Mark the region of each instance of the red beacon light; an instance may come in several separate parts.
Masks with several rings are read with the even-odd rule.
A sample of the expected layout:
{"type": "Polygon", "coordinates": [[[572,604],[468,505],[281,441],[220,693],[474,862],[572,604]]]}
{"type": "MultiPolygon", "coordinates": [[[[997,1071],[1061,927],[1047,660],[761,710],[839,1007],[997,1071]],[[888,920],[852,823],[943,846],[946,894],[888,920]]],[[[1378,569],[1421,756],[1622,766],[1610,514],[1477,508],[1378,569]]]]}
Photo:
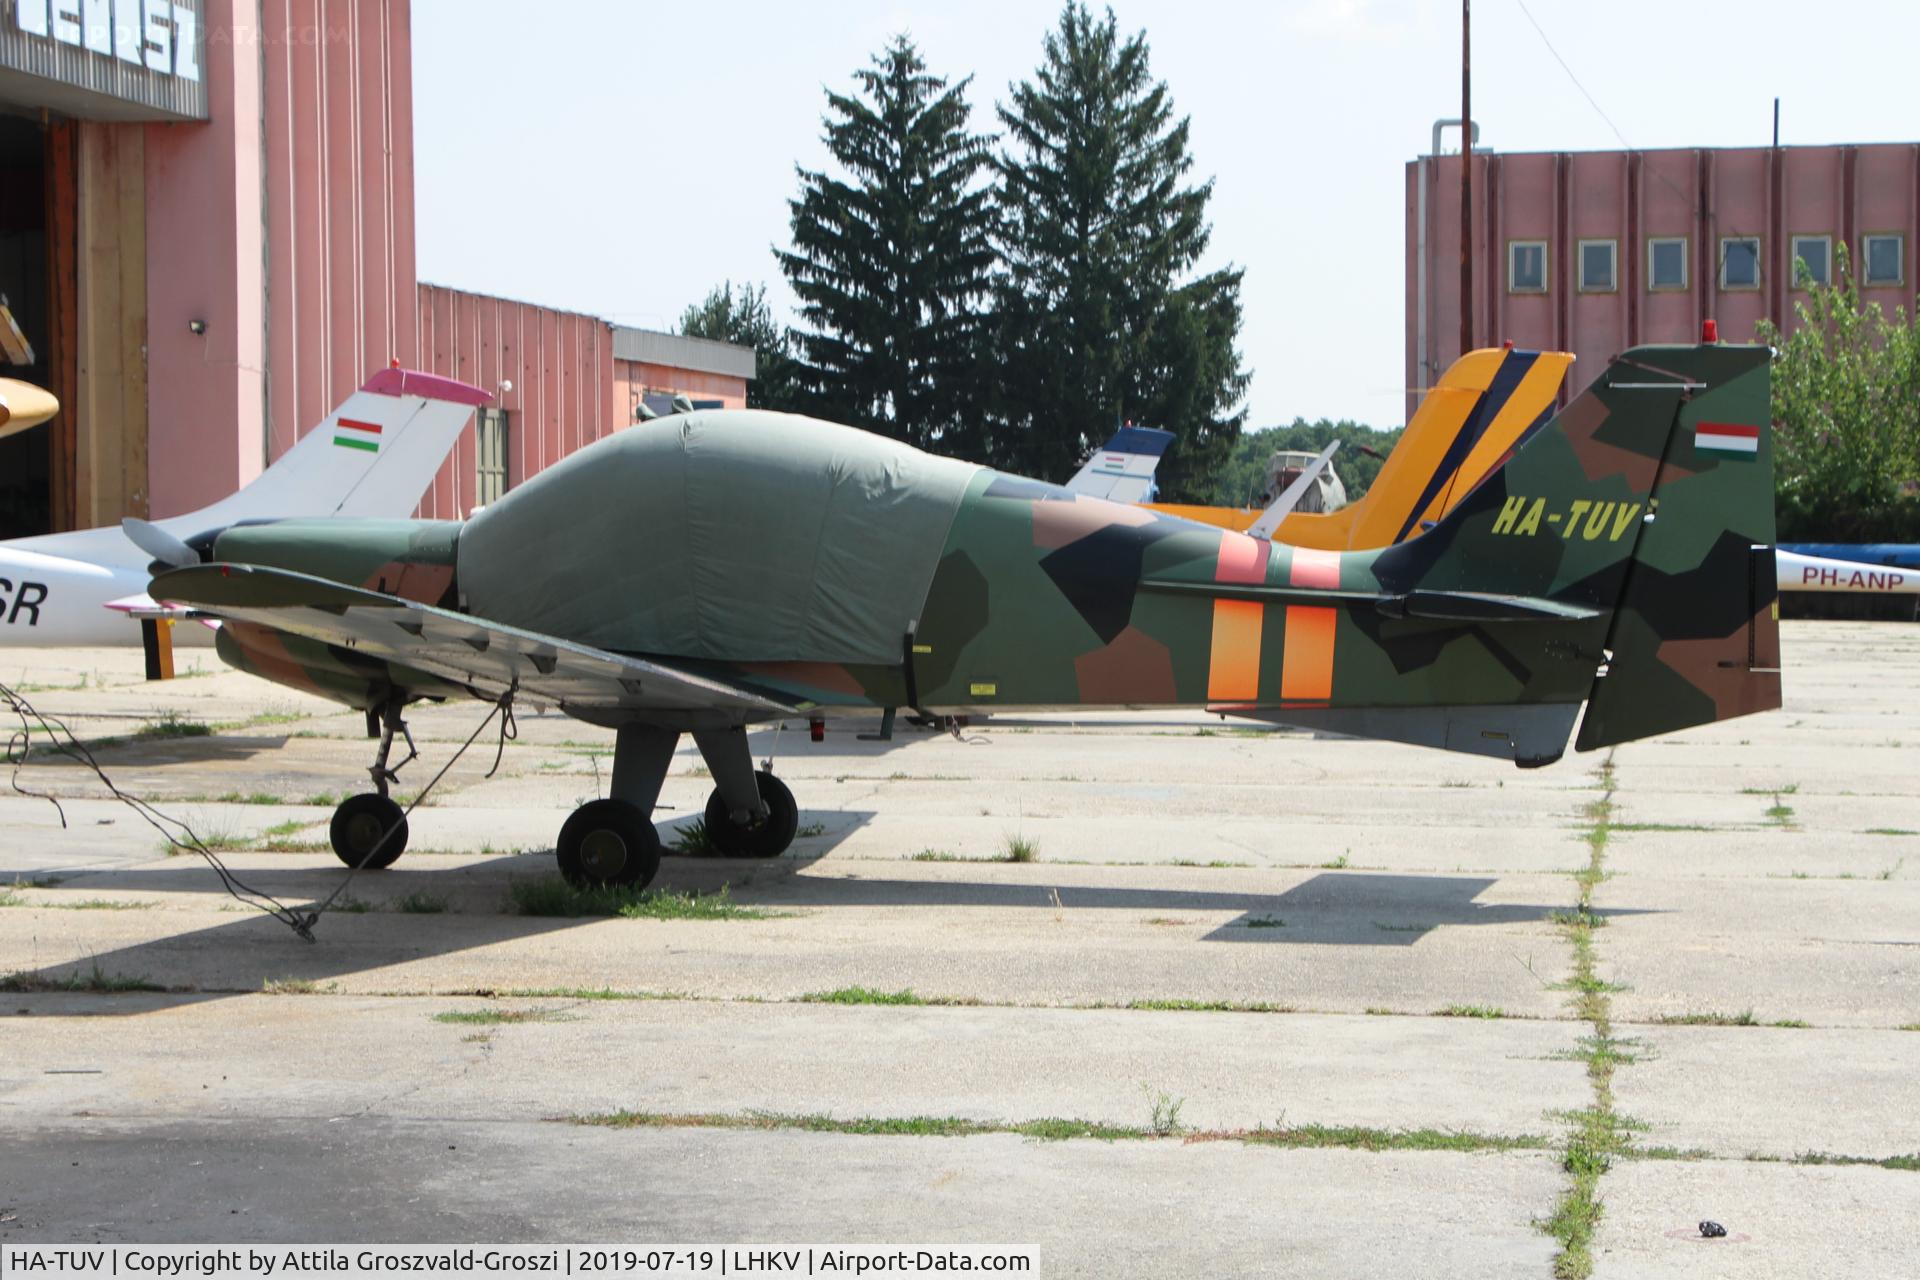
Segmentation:
{"type": "Polygon", "coordinates": [[[1511,338],[1502,340],[1502,350],[1512,350],[1514,347],[1514,342],[1511,338]]]}
{"type": "Polygon", "coordinates": [[[1706,344],[1715,344],[1719,342],[1717,323],[1715,319],[1708,318],[1703,321],[1702,330],[1702,342],[1706,344]]]}

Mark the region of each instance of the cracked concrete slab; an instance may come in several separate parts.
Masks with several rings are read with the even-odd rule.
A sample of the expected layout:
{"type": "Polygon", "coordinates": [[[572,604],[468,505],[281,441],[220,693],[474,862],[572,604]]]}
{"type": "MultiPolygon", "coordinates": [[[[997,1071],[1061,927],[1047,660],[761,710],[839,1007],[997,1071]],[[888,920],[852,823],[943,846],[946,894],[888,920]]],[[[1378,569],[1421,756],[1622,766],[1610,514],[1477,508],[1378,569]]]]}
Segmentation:
{"type": "Polygon", "coordinates": [[[1920,1154],[1920,1032],[1885,1030],[1616,1025],[1615,1034],[1630,1038],[1638,1061],[1616,1073],[1612,1086],[1620,1112],[1652,1128],[1633,1137],[1638,1144],[1704,1150],[1736,1159],[1755,1154],[1785,1158],[1820,1152],[1879,1158],[1920,1154]]]}
{"type": "Polygon", "coordinates": [[[485,1125],[361,1120],[352,1122],[75,1124],[39,1129],[10,1153],[38,1175],[13,1199],[18,1220],[0,1228],[0,1239],[364,1241],[584,1240],[794,1242],[1037,1243],[1045,1276],[1262,1274],[1538,1277],[1549,1271],[1554,1243],[1532,1226],[1530,1206],[1551,1199],[1559,1171],[1551,1155],[1268,1150],[1231,1143],[1032,1141],[1001,1134],[969,1138],[857,1137],[829,1133],[595,1129],[517,1121],[485,1125]]]}
{"type": "Polygon", "coordinates": [[[1622,1161],[1601,1180],[1606,1207],[1594,1242],[1595,1280],[1721,1280],[1804,1280],[1909,1274],[1914,1266],[1912,1223],[1920,1220],[1920,1175],[1871,1167],[1825,1167],[1710,1160],[1697,1162],[1622,1161]],[[1697,1228],[1701,1220],[1716,1221],[1729,1232],[1723,1239],[1702,1239],[1697,1228]]]}
{"type": "Polygon", "coordinates": [[[1575,1023],[1284,1014],[642,1001],[251,996],[227,999],[139,994],[8,996],[0,1022],[0,1106],[15,1124],[81,1114],[101,1118],[187,1118],[197,1115],[324,1118],[367,1114],[396,1119],[508,1120],[615,1111],[823,1114],[839,1118],[936,1116],[1011,1123],[1053,1117],[1145,1128],[1156,1106],[1178,1105],[1181,1126],[1207,1131],[1317,1124],[1439,1129],[1509,1137],[1558,1133],[1552,1114],[1584,1104],[1583,1082],[1564,1065],[1581,1032],[1575,1023]],[[444,1022],[437,1017],[505,1014],[533,1020],[507,1023],[444,1022]],[[354,1070],[342,1073],[334,1048],[351,1044],[354,1070]],[[1405,1078],[1416,1065],[1424,1088],[1408,1097],[1405,1078]]]}

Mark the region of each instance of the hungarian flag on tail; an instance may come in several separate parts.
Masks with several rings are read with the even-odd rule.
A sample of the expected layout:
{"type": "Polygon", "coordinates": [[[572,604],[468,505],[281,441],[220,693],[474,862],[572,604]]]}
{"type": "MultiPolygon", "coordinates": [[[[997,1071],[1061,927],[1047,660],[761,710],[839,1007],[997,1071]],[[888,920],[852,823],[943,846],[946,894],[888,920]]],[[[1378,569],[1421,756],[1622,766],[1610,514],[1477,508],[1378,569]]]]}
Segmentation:
{"type": "Polygon", "coordinates": [[[1758,451],[1760,427],[1744,425],[1703,421],[1696,426],[1695,449],[1733,454],[1755,455],[1758,451]]]}
{"type": "Polygon", "coordinates": [[[382,427],[378,424],[343,417],[337,420],[333,442],[335,446],[378,452],[382,427]]]}

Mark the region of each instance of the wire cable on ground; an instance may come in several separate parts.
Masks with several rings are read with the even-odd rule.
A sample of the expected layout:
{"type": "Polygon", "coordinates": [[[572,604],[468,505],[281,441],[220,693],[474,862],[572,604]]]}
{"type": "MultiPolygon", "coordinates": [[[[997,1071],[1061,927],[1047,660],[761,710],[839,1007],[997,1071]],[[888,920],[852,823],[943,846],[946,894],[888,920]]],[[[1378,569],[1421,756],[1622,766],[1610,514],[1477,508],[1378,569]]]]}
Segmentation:
{"type": "Polygon", "coordinates": [[[117,787],[90,749],[61,718],[44,713],[11,687],[0,682],[0,699],[20,723],[7,742],[6,763],[12,768],[11,787],[20,795],[46,800],[56,808],[63,829],[69,825],[62,805],[54,796],[22,787],[18,777],[33,748],[35,726],[46,736],[48,748],[79,763],[93,773],[112,796],[133,810],[172,847],[201,856],[219,877],[224,888],[237,900],[280,921],[308,943],[316,941],[313,930],[321,915],[333,905],[358,873],[386,844],[496,717],[502,717],[496,760],[486,776],[491,777],[499,768],[507,741],[518,736],[512,706],[518,685],[505,691],[469,737],[404,810],[402,815],[325,899],[307,908],[293,908],[269,893],[248,886],[186,822],[117,787]]]}
{"type": "Polygon", "coordinates": [[[301,914],[269,893],[253,888],[240,879],[186,822],[161,811],[149,803],[120,789],[104,770],[89,747],[74,734],[63,719],[43,713],[11,687],[0,682],[0,698],[21,724],[9,741],[6,761],[12,768],[11,784],[16,793],[48,801],[57,809],[63,829],[68,826],[64,809],[55,797],[23,788],[18,781],[19,769],[27,763],[32,747],[35,726],[46,736],[50,750],[76,761],[94,774],[113,797],[128,806],[175,848],[201,856],[219,877],[226,890],[239,901],[274,917],[311,942],[310,924],[303,923],[301,914]]]}

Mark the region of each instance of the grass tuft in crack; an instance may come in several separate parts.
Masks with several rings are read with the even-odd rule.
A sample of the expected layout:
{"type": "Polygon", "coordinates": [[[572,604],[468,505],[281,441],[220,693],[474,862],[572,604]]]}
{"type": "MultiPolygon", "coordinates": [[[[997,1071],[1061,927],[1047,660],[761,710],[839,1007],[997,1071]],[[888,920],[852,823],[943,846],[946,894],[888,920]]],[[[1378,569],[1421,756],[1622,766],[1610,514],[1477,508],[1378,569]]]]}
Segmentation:
{"type": "Polygon", "coordinates": [[[726,885],[711,893],[657,889],[640,890],[612,887],[585,889],[573,886],[559,877],[515,879],[509,883],[510,904],[516,913],[529,916],[574,918],[589,916],[606,916],[633,919],[670,919],[727,920],[768,918],[768,913],[733,901],[726,885]]]}
{"type": "Polygon", "coordinates": [[[1578,1018],[1591,1024],[1594,1034],[1583,1041],[1579,1055],[1585,1062],[1593,1102],[1586,1108],[1565,1117],[1572,1123],[1561,1162],[1570,1182],[1550,1216],[1539,1225],[1555,1238],[1561,1246],[1553,1267],[1558,1280],[1585,1280],[1593,1271],[1592,1240],[1604,1209],[1597,1187],[1614,1160],[1628,1153],[1631,1124],[1615,1112],[1611,1081],[1616,1067],[1632,1061],[1627,1042],[1614,1037],[1609,994],[1621,988],[1598,977],[1593,935],[1602,922],[1593,909],[1593,890],[1606,879],[1605,858],[1612,828],[1615,783],[1612,753],[1599,769],[1600,798],[1586,807],[1589,862],[1573,874],[1578,896],[1574,910],[1556,915],[1556,923],[1573,950],[1574,972],[1571,981],[1560,985],[1573,993],[1571,1003],[1578,1018]]]}
{"type": "Polygon", "coordinates": [[[136,976],[106,973],[96,961],[90,970],[77,970],[62,977],[52,977],[41,973],[17,972],[0,979],[0,993],[38,993],[81,992],[114,994],[134,992],[164,992],[169,989],[136,976]]]}
{"type": "Polygon", "coordinates": [[[446,1011],[432,1015],[435,1022],[459,1025],[479,1025],[484,1026],[559,1021],[567,1020],[559,1011],[545,1008],[527,1009],[490,1009],[459,1011],[446,1011]]]}
{"type": "Polygon", "coordinates": [[[740,1113],[670,1113],[627,1110],[562,1118],[570,1124],[614,1128],[698,1128],[807,1131],[862,1135],[963,1137],[990,1134],[1011,1134],[1041,1141],[1088,1139],[1107,1141],[1151,1141],[1176,1137],[1185,1142],[1226,1141],[1291,1149],[1326,1148],[1377,1151],[1410,1150],[1483,1151],[1546,1150],[1553,1144],[1540,1135],[1492,1135],[1428,1129],[1397,1130],[1315,1125],[1237,1130],[1189,1130],[1178,1124],[1179,1101],[1163,1094],[1156,1096],[1149,1090],[1151,1117],[1145,1127],[1056,1117],[1010,1122],[950,1116],[855,1117],[752,1111],[740,1113]]]}

